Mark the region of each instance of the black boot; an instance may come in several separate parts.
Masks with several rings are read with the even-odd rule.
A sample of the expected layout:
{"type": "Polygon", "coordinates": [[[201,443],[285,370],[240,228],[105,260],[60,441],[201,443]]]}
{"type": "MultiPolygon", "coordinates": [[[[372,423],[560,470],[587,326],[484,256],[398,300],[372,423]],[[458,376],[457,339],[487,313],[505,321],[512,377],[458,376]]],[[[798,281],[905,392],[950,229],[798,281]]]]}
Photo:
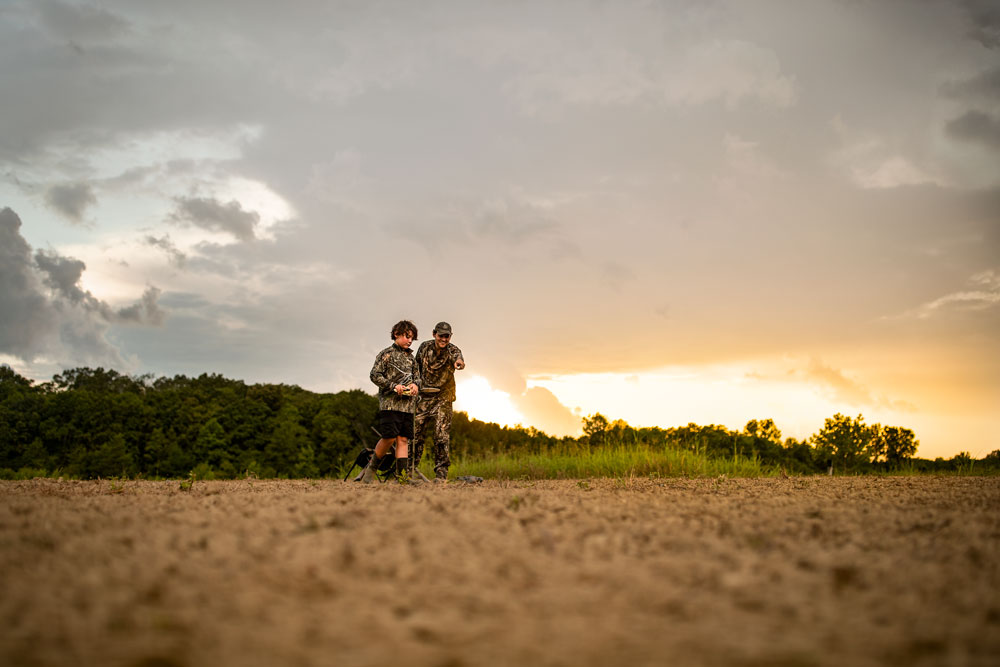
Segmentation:
{"type": "Polygon", "coordinates": [[[396,458],[396,474],[397,478],[401,484],[421,484],[422,482],[418,475],[411,476],[408,467],[409,461],[407,457],[396,458]]]}

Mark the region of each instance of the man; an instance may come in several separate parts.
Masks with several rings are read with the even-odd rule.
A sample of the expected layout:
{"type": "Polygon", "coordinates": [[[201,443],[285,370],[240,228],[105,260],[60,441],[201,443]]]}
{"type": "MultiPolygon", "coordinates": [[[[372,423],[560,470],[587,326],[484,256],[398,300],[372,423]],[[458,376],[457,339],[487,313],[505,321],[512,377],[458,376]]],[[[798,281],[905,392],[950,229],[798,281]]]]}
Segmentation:
{"type": "Polygon", "coordinates": [[[395,444],[395,461],[397,478],[403,483],[411,481],[407,474],[408,440],[413,437],[413,415],[421,381],[421,377],[410,347],[417,334],[417,327],[409,320],[402,320],[393,326],[390,333],[393,344],[379,352],[370,373],[370,379],[378,388],[379,409],[378,418],[381,438],[376,445],[374,453],[360,480],[365,483],[372,483],[375,479],[375,473],[382,459],[395,444]]]}
{"type": "Polygon", "coordinates": [[[461,350],[451,342],[452,328],[448,322],[439,322],[433,329],[433,340],[426,341],[419,346],[415,358],[416,366],[423,382],[417,403],[414,424],[414,444],[413,448],[414,466],[418,466],[423,453],[423,439],[428,430],[428,422],[434,420],[435,482],[447,482],[450,461],[449,446],[453,409],[452,405],[456,398],[455,371],[465,368],[465,362],[461,350]]]}

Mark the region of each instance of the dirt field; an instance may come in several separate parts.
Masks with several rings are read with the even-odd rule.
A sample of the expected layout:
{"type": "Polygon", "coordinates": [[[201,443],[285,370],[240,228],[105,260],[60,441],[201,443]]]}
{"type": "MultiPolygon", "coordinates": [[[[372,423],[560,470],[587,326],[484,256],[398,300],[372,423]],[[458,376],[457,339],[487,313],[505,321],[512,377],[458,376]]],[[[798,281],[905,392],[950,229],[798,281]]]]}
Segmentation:
{"type": "Polygon", "coordinates": [[[199,482],[186,492],[175,482],[0,482],[0,663],[8,665],[130,665],[152,667],[195,665],[568,665],[996,665],[1000,659],[1000,480],[993,478],[813,478],[765,480],[613,480],[407,487],[320,481],[199,482]]]}

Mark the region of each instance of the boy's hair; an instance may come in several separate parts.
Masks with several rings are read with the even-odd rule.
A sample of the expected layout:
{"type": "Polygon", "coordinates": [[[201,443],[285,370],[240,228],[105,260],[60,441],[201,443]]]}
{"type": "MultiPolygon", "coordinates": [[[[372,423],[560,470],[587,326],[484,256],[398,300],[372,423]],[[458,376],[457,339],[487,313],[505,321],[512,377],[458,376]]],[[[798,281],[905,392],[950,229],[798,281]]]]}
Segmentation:
{"type": "Polygon", "coordinates": [[[401,320],[393,326],[390,335],[391,339],[393,340],[400,335],[408,332],[412,333],[412,337],[415,341],[418,336],[417,328],[415,324],[408,320],[401,320]]]}

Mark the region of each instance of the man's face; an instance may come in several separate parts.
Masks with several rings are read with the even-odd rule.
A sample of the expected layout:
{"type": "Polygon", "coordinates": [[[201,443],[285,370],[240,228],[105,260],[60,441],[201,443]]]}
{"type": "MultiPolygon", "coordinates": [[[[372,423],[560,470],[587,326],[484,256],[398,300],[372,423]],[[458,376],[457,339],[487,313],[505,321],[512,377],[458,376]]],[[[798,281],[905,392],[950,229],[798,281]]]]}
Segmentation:
{"type": "Polygon", "coordinates": [[[395,344],[404,349],[408,349],[413,341],[413,335],[412,331],[406,331],[396,336],[395,340],[395,344]]]}
{"type": "Polygon", "coordinates": [[[451,334],[445,332],[444,334],[435,332],[434,335],[435,344],[438,349],[442,349],[446,347],[450,341],[451,334]]]}

